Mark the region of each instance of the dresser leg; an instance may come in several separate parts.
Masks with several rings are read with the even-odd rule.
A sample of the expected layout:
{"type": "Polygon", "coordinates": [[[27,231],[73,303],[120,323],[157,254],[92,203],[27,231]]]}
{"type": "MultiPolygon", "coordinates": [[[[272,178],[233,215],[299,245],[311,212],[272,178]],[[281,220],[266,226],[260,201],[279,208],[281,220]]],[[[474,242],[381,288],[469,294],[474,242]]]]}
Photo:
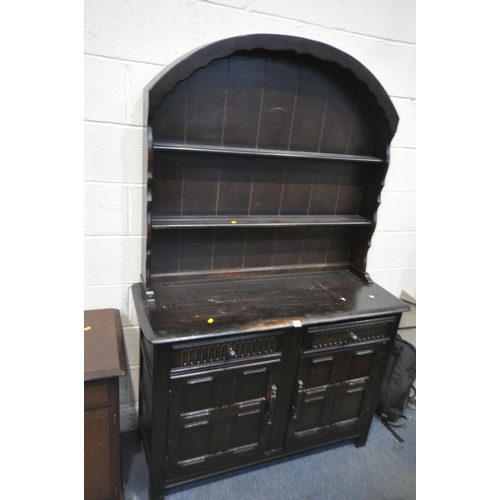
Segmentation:
{"type": "Polygon", "coordinates": [[[363,428],[362,432],[357,439],[355,443],[356,447],[360,447],[365,446],[369,432],[370,428],[371,420],[370,418],[370,421],[366,424],[364,430],[363,428]]]}
{"type": "Polygon", "coordinates": [[[150,479],[149,484],[149,500],[164,500],[165,496],[165,490],[164,486],[163,481],[153,480],[150,479]]]}
{"type": "Polygon", "coordinates": [[[366,445],[367,435],[363,435],[358,437],[355,443],[355,446],[358,448],[366,445]]]}

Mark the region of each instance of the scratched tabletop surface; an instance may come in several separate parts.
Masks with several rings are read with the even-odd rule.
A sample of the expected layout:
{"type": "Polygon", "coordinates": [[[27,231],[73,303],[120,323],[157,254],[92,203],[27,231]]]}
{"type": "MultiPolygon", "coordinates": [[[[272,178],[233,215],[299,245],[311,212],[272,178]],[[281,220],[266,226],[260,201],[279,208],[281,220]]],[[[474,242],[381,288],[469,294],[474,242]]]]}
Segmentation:
{"type": "MultiPolygon", "coordinates": [[[[348,320],[352,317],[370,317],[407,311],[408,306],[375,283],[368,284],[346,270],[328,272],[291,274],[214,280],[203,280],[179,282],[157,282],[153,284],[155,304],[149,307],[143,299],[144,309],[158,343],[200,337],[311,325],[348,320]]],[[[137,302],[139,286],[135,285],[135,294],[137,302]]]]}

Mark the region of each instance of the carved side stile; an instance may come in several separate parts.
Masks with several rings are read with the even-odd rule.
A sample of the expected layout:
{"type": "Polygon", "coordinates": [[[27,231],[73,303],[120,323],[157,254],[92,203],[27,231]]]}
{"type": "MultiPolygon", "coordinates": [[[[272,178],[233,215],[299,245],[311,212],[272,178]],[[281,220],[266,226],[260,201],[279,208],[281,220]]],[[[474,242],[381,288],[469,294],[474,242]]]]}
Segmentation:
{"type": "Polygon", "coordinates": [[[366,248],[364,255],[363,269],[368,276],[370,276],[366,273],[367,261],[367,255],[369,250],[371,246],[371,240],[375,231],[377,223],[377,217],[378,209],[381,203],[381,193],[383,188],[385,184],[385,178],[387,173],[390,160],[390,144],[388,144],[386,150],[385,165],[384,170],[379,186],[377,194],[376,201],[374,208],[373,217],[373,224],[371,228],[367,243],[366,248]]]}
{"type": "Polygon", "coordinates": [[[152,225],[152,218],[151,214],[152,210],[152,193],[153,171],[153,135],[150,122],[151,118],[151,114],[149,114],[146,133],[147,149],[147,169],[146,192],[146,264],[145,277],[146,281],[145,286],[148,291],[151,287],[151,247],[152,225]]]}

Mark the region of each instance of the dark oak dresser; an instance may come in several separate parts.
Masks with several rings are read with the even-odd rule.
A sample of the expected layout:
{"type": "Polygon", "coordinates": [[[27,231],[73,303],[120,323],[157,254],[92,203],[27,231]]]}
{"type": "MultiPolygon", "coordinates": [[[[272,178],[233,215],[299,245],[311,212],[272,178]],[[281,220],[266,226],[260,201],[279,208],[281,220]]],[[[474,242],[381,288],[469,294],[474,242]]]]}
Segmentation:
{"type": "Polygon", "coordinates": [[[307,39],[278,35],[249,35],[219,41],[192,52],[163,71],[146,89],[145,172],[148,180],[144,197],[146,233],[141,281],[131,287],[142,333],[139,397],[139,426],[149,467],[149,498],[162,500],[166,488],[339,441],[352,439],[358,447],[365,444],[391,347],[401,316],[408,306],[373,282],[366,271],[366,262],[389,161],[389,146],[399,119],[386,92],[370,72],[352,57],[330,46],[307,39]]]}
{"type": "Polygon", "coordinates": [[[102,309],[100,310],[89,310],[84,312],[84,460],[84,499],[89,500],[102,500],[121,499],[123,495],[121,475],[120,447],[119,378],[126,374],[126,363],[122,335],[122,325],[118,309],[102,309]]]}

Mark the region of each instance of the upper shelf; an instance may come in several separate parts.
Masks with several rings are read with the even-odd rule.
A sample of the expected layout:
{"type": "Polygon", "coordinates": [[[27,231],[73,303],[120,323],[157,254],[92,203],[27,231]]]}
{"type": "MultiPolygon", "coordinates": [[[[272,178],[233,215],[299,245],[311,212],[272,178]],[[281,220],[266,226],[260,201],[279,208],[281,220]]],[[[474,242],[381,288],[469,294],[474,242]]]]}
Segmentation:
{"type": "Polygon", "coordinates": [[[336,161],[347,161],[369,163],[384,163],[383,159],[377,157],[356,155],[327,153],[300,151],[242,148],[223,146],[207,146],[179,144],[171,144],[153,143],[153,149],[157,151],[187,152],[202,153],[230,154],[235,155],[272,157],[283,158],[295,158],[312,159],[336,161]]]}
{"type": "Polygon", "coordinates": [[[152,221],[152,229],[159,229],[178,228],[223,227],[235,227],[239,226],[250,227],[287,227],[310,226],[333,226],[368,225],[373,224],[368,220],[356,215],[347,215],[337,216],[333,215],[323,216],[299,215],[297,216],[237,216],[232,218],[225,216],[209,216],[205,217],[187,216],[173,216],[169,217],[159,216],[153,216],[152,221]]]}

